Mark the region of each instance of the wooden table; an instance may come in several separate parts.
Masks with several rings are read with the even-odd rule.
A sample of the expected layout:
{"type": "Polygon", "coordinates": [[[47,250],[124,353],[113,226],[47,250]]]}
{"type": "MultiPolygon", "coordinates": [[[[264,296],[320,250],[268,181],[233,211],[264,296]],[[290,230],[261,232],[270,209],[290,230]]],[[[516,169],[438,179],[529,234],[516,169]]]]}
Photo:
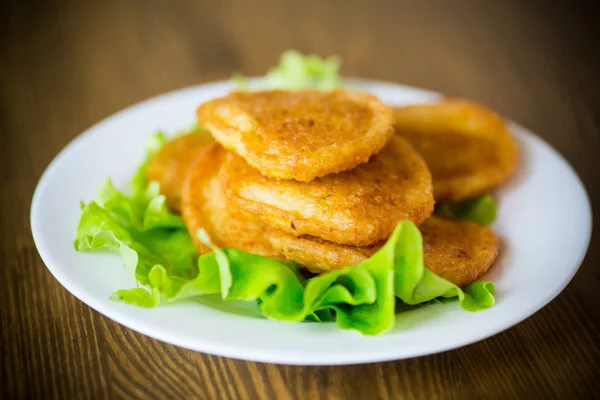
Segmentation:
{"type": "Polygon", "coordinates": [[[125,107],[155,95],[190,85],[228,77],[232,71],[262,75],[286,48],[342,56],[344,74],[399,82],[480,100],[538,133],[566,157],[584,180],[595,209],[599,211],[600,67],[597,41],[600,29],[593,27],[592,6],[551,6],[552,2],[482,1],[288,1],[183,2],[107,0],[100,2],[74,0],[3,5],[0,44],[0,238],[0,398],[109,398],[278,398],[401,398],[442,399],[589,398],[600,391],[600,238],[595,234],[586,258],[574,280],[558,298],[531,318],[492,338],[451,352],[398,362],[340,367],[290,367],[239,361],[195,353],[142,336],[102,316],[72,296],[48,272],[34,247],[29,228],[30,200],[36,184],[46,165],[67,143],[95,122],[125,107]]]}

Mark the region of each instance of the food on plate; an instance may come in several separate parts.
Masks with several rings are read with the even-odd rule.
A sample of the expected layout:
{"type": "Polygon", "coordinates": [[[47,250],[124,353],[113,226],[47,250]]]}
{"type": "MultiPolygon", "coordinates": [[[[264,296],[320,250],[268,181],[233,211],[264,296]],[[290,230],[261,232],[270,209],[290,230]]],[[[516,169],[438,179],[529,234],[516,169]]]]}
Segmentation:
{"type": "Polygon", "coordinates": [[[201,151],[215,141],[210,134],[204,130],[197,129],[187,133],[183,134],[169,141],[162,146],[157,153],[152,156],[148,163],[146,172],[148,181],[158,181],[161,193],[165,196],[167,205],[173,210],[179,212],[180,210],[182,184],[185,177],[190,166],[201,151]]]}
{"type": "MultiPolygon", "coordinates": [[[[473,222],[439,217],[430,217],[419,228],[422,236],[423,246],[423,259],[425,266],[437,275],[451,282],[460,287],[464,287],[480,278],[488,270],[495,260],[498,254],[499,243],[495,234],[488,228],[473,222]]],[[[305,266],[309,270],[314,273],[321,273],[351,265],[356,265],[367,259],[377,252],[385,242],[380,242],[374,245],[362,247],[340,245],[317,238],[311,237],[296,237],[271,228],[267,233],[267,237],[275,249],[281,251],[287,258],[305,266]]]]}
{"type": "Polygon", "coordinates": [[[233,92],[226,96],[208,101],[200,105],[197,110],[198,123],[208,129],[215,138],[227,149],[236,153],[264,175],[276,178],[297,180],[306,182],[318,177],[347,170],[367,161],[369,157],[382,149],[393,134],[393,110],[374,96],[340,89],[326,91],[311,89],[294,91],[277,90],[244,92],[233,92]]]}
{"type": "MultiPolygon", "coordinates": [[[[183,184],[182,195],[182,216],[189,232],[196,232],[201,229],[205,231],[215,245],[222,247],[233,247],[253,253],[268,256],[276,256],[280,254],[274,250],[264,236],[264,226],[259,219],[242,213],[238,208],[229,206],[222,189],[219,177],[223,158],[227,156],[223,148],[217,143],[213,143],[198,156],[196,160],[191,166],[183,184]]],[[[192,239],[201,255],[212,250],[193,234],[192,239]]]]}
{"type": "Polygon", "coordinates": [[[473,101],[457,98],[446,98],[438,102],[423,104],[414,104],[395,108],[396,132],[409,140],[422,155],[432,174],[436,202],[448,201],[457,202],[483,195],[503,184],[517,169],[517,147],[505,121],[496,113],[473,101]]]}
{"type": "Polygon", "coordinates": [[[230,199],[236,202],[242,210],[263,220],[266,224],[296,236],[309,235],[337,243],[361,246],[369,245],[388,238],[399,221],[409,220],[419,225],[432,214],[434,205],[431,176],[422,158],[404,138],[394,136],[379,153],[371,157],[370,161],[354,168],[337,174],[332,174],[306,182],[273,179],[263,175],[235,154],[229,153],[225,160],[223,185],[230,199]]]}
{"type": "Polygon", "coordinates": [[[516,148],[501,118],[471,101],[449,99],[429,105],[409,105],[395,110],[373,95],[352,91],[338,75],[339,61],[286,52],[277,67],[270,70],[262,85],[236,77],[243,90],[197,105],[196,119],[203,133],[189,133],[167,140],[160,134],[154,137],[147,155],[133,177],[128,194],[116,188],[109,179],[101,188],[95,200],[83,205],[74,246],[80,252],[110,251],[119,255],[137,287],[119,290],[110,298],[143,307],[216,293],[224,300],[254,301],[265,318],[289,321],[335,321],[338,327],[374,336],[389,331],[396,322],[395,314],[409,307],[456,300],[463,310],[476,311],[494,306],[494,284],[481,279],[498,257],[499,240],[489,226],[496,216],[496,204],[488,192],[502,184],[516,169],[516,148]]]}

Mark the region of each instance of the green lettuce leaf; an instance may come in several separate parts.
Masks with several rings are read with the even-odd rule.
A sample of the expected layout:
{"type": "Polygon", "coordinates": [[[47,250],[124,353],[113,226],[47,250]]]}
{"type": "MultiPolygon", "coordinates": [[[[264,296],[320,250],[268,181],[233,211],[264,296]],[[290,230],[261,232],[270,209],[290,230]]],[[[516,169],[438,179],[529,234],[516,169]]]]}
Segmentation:
{"type": "MultiPolygon", "coordinates": [[[[341,63],[339,58],[334,56],[323,58],[313,54],[308,55],[304,55],[297,51],[293,50],[285,51],[280,57],[279,64],[271,68],[264,77],[261,83],[256,89],[261,89],[265,90],[272,89],[297,90],[309,88],[324,90],[334,89],[342,86],[343,84],[339,74],[341,63]]],[[[240,90],[250,90],[251,86],[246,77],[240,74],[234,74],[231,79],[235,86],[240,90]]]]}
{"type": "MultiPolygon", "coordinates": [[[[165,135],[160,132],[151,136],[146,147],[146,157],[131,180],[129,197],[115,188],[110,178],[99,188],[96,199],[88,204],[82,203],[82,213],[78,224],[74,246],[77,251],[83,252],[106,251],[118,253],[121,257],[126,270],[138,284],[151,287],[150,274],[153,267],[160,265],[175,279],[189,279],[198,273],[197,260],[198,256],[190,236],[181,217],[167,208],[164,196],[160,194],[158,182],[147,182],[145,173],[148,160],[166,141],[165,135]]],[[[124,295],[130,303],[149,307],[157,305],[160,298],[156,291],[149,296],[146,289],[136,288],[124,295]]]]}
{"type": "Polygon", "coordinates": [[[435,210],[436,215],[469,220],[476,222],[482,225],[489,225],[495,221],[497,214],[496,203],[490,195],[484,195],[472,199],[457,203],[449,202],[441,202],[436,205],[435,210]]]}
{"type": "Polygon", "coordinates": [[[151,282],[149,275],[154,265],[161,264],[170,275],[188,279],[198,273],[196,261],[198,257],[192,241],[181,218],[169,211],[164,203],[164,196],[160,195],[151,198],[127,197],[113,187],[109,179],[100,190],[99,199],[111,192],[113,197],[90,202],[83,209],[77,229],[77,236],[74,242],[75,249],[82,252],[106,250],[117,253],[121,256],[126,269],[134,279],[142,285],[147,285],[151,282]]]}

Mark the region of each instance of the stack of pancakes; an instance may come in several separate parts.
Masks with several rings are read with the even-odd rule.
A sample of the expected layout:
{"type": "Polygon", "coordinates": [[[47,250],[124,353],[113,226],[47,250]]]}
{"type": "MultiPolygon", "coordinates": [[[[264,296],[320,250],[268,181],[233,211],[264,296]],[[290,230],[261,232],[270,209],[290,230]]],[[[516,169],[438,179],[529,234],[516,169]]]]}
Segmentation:
{"type": "MultiPolygon", "coordinates": [[[[261,255],[292,260],[314,273],[355,265],[369,257],[382,246],[400,221],[410,220],[420,228],[423,238],[425,265],[440,276],[462,287],[479,278],[493,263],[498,253],[498,240],[491,230],[472,222],[453,220],[432,216],[436,199],[453,199],[444,175],[447,171],[433,173],[438,158],[431,144],[419,130],[431,128],[418,121],[419,111],[411,108],[394,110],[372,95],[341,90],[325,91],[312,90],[294,91],[235,92],[200,105],[197,112],[198,123],[210,132],[210,140],[196,133],[181,137],[166,146],[155,158],[162,161],[150,163],[148,177],[160,181],[170,207],[181,213],[192,236],[200,229],[204,229],[216,246],[234,248],[261,255]],[[398,134],[398,125],[411,119],[413,124],[398,134]],[[184,178],[169,191],[169,182],[177,181],[173,176],[184,178]]],[[[491,178],[470,189],[470,195],[476,195],[494,186],[491,178]]],[[[493,150],[479,166],[483,169],[497,169],[497,162],[488,160],[493,150]]],[[[197,250],[202,254],[211,250],[196,238],[197,250]]],[[[460,169],[461,160],[454,161],[460,169]]]]}

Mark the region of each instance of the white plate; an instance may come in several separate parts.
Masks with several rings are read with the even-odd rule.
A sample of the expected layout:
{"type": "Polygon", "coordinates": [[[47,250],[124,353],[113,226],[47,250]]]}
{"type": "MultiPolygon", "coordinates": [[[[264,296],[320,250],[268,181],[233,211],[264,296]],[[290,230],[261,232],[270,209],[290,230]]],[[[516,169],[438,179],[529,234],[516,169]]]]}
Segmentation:
{"type": "MultiPolygon", "coordinates": [[[[366,337],[352,331],[342,331],[333,323],[288,323],[257,318],[245,304],[222,302],[213,296],[199,300],[160,306],[154,309],[144,309],[110,301],[109,297],[115,290],[134,286],[117,255],[76,253],[72,245],[80,212],[79,200],[90,201],[101,183],[110,175],[118,187],[125,188],[135,168],[144,155],[143,146],[148,135],[160,128],[168,133],[189,126],[194,120],[196,107],[202,102],[228,92],[231,88],[228,82],[218,82],[178,91],[154,98],[124,110],[92,127],[72,142],[53,160],[40,180],[32,201],[31,224],[34,240],[43,260],[56,279],[75,296],[99,312],[132,329],[168,343],[211,354],[263,362],[316,365],[365,363],[408,358],[445,351],[476,342],[505,330],[532,315],[559,294],[575,274],[586,252],[591,232],[591,209],[584,187],[568,163],[546,143],[523,128],[511,124],[522,151],[522,163],[519,174],[499,192],[499,216],[493,227],[503,241],[501,256],[485,278],[493,281],[497,286],[496,306],[473,314],[462,310],[457,304],[433,305],[399,315],[394,330],[378,337],[366,337]]],[[[360,80],[350,80],[362,89],[373,93],[389,104],[398,105],[435,99],[437,94],[395,84],[360,80]]]]}

